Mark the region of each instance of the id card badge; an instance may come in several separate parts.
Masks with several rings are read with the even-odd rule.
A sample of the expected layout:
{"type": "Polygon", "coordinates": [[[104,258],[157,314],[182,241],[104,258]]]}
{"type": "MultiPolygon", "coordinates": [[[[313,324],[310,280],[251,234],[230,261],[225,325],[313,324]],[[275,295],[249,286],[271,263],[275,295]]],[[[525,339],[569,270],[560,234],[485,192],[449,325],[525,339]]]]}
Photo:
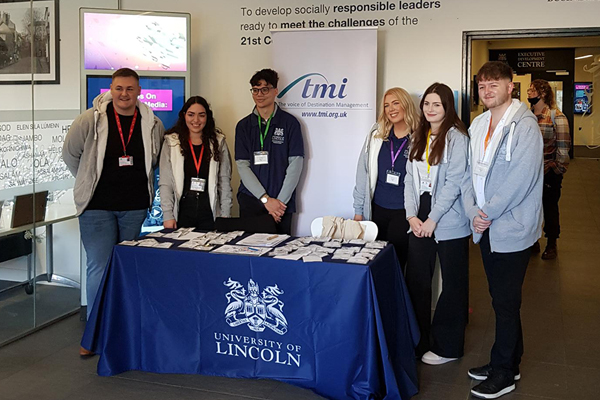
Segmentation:
{"type": "Polygon", "coordinates": [[[426,192],[431,193],[432,191],[432,181],[428,179],[421,179],[420,187],[420,191],[425,193],[426,192]]]}
{"type": "Polygon", "coordinates": [[[391,170],[387,170],[386,173],[386,183],[396,186],[398,186],[400,182],[401,173],[391,170]]]}
{"type": "Polygon", "coordinates": [[[192,177],[191,180],[190,189],[191,191],[204,192],[205,190],[206,184],[206,180],[202,178],[192,177]]]}
{"type": "Polygon", "coordinates": [[[268,165],[268,151],[255,151],[254,154],[254,165],[268,165]]]}
{"type": "Polygon", "coordinates": [[[121,156],[123,157],[119,157],[119,167],[129,166],[133,166],[133,157],[131,156],[121,156]]]}
{"type": "Polygon", "coordinates": [[[484,177],[486,176],[490,166],[490,164],[483,161],[477,161],[474,167],[474,174],[480,176],[484,177]]]}

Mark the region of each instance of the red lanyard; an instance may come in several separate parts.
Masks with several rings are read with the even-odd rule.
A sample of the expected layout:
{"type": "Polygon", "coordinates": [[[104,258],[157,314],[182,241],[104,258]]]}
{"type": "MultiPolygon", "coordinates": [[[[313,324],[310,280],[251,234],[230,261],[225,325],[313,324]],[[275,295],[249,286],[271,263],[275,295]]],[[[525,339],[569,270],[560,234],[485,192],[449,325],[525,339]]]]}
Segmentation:
{"type": "Polygon", "coordinates": [[[119,116],[116,110],[116,109],[113,108],[118,129],[121,139],[123,147],[124,153],[124,155],[128,155],[126,149],[131,139],[135,125],[138,113],[137,107],[135,110],[133,118],[131,123],[128,140],[127,143],[125,143],[121,125],[119,116]]]}
{"type": "Polygon", "coordinates": [[[204,149],[204,145],[202,144],[200,155],[199,159],[197,159],[195,153],[191,139],[187,139],[189,140],[189,144],[193,159],[195,167],[197,172],[197,176],[199,176],[199,171],[201,166],[203,155],[204,149]]]}

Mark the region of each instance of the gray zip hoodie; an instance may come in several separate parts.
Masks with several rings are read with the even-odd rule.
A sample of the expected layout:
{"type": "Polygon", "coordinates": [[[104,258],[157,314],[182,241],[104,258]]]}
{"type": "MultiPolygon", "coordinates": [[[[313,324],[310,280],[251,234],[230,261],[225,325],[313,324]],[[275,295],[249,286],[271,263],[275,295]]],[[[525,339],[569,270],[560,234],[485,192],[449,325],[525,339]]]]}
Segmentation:
{"type": "MultiPolygon", "coordinates": [[[[179,209],[179,202],[183,193],[184,179],[184,157],[181,153],[180,139],[178,133],[173,133],[164,136],[164,143],[160,159],[160,178],[159,183],[161,199],[161,205],[165,221],[173,219],[177,220],[179,209]]],[[[220,162],[215,161],[212,156],[209,163],[208,184],[207,189],[211,208],[214,218],[221,217],[230,217],[231,213],[232,199],[231,177],[232,165],[224,134],[217,133],[218,149],[211,148],[212,152],[219,152],[220,162]]]]}
{"type": "MultiPolygon", "coordinates": [[[[112,98],[110,91],[98,95],[93,102],[93,107],[85,111],[74,120],[66,136],[62,152],[63,160],[76,179],[74,187],[74,200],[78,216],[84,212],[93,195],[102,172],[108,136],[108,119],[106,113],[106,109],[112,98]]],[[[162,122],[154,114],[150,108],[138,100],[137,105],[140,111],[145,159],[144,159],[148,180],[149,197],[151,202],[154,196],[153,184],[154,180],[153,173],[158,160],[164,129],[162,122]]]]}
{"type": "Polygon", "coordinates": [[[362,215],[365,220],[371,220],[371,204],[373,197],[377,180],[378,170],[378,156],[383,143],[383,139],[375,137],[378,132],[379,126],[376,122],[371,128],[361,151],[357,165],[356,177],[356,181],[353,193],[354,202],[353,207],[356,215],[362,215]]]}
{"type": "MultiPolygon", "coordinates": [[[[484,192],[486,201],[482,210],[492,222],[489,228],[489,238],[492,252],[504,253],[521,251],[531,246],[541,237],[542,215],[543,168],[543,140],[536,118],[525,104],[521,103],[512,117],[504,126],[500,142],[492,159],[486,177],[484,192]]],[[[472,223],[479,210],[476,200],[474,184],[474,166],[477,162],[476,157],[480,152],[475,147],[487,130],[486,124],[490,110],[475,119],[470,127],[471,143],[470,162],[463,186],[465,210],[471,223],[474,243],[478,243],[482,235],[474,232],[472,223]]]]}
{"type": "MultiPolygon", "coordinates": [[[[467,237],[472,233],[469,227],[469,221],[465,214],[462,201],[461,188],[467,168],[469,138],[453,126],[446,135],[446,143],[442,160],[440,164],[431,167],[433,186],[431,202],[431,210],[428,216],[437,224],[434,232],[436,240],[449,240],[467,237]]],[[[420,182],[417,170],[417,164],[409,160],[406,167],[407,173],[405,179],[405,205],[407,218],[417,216],[420,204],[420,198],[419,194],[420,182]]]]}

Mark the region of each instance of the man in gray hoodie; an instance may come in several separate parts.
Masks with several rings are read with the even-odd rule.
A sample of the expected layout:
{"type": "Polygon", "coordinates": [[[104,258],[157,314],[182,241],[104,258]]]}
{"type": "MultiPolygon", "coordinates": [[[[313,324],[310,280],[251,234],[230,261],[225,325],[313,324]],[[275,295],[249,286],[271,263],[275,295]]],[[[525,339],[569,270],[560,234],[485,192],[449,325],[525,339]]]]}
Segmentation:
{"type": "Polygon", "coordinates": [[[536,119],[526,105],[510,98],[513,89],[512,70],[507,64],[499,62],[487,62],[477,74],[479,96],[488,110],[473,121],[470,128],[470,166],[463,185],[465,210],[472,224],[474,242],[479,243],[496,319],[496,335],[489,364],[469,370],[468,375],[473,379],[484,381],[470,390],[474,396],[487,399],[494,399],[514,390],[516,380],[520,379],[519,366],[523,352],[523,341],[520,316],[522,287],[530,255],[530,247],[541,235],[542,215],[543,167],[543,142],[536,119]]]}
{"type": "MultiPolygon", "coordinates": [[[[137,73],[129,68],[122,68],[113,73],[110,91],[101,94],[94,99],[93,106],[77,117],[71,126],[65,140],[62,153],[64,161],[75,178],[74,197],[80,227],[81,237],[87,256],[86,282],[87,312],[89,317],[104,271],[114,245],[124,240],[132,240],[138,236],[153,195],[153,173],[157,163],[164,130],[162,122],[155,116],[150,108],[138,100],[141,90],[137,73]]],[[[91,355],[88,351],[81,348],[80,355],[91,355]]]]}

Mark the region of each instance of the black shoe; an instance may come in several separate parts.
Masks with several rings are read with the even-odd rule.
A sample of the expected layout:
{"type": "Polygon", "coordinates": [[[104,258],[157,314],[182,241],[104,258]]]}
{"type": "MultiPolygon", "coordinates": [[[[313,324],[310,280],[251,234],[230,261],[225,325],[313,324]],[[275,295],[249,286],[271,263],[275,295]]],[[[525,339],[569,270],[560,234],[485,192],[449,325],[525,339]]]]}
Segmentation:
{"type": "Polygon", "coordinates": [[[541,257],[542,260],[547,260],[556,259],[557,257],[557,248],[556,244],[552,245],[553,244],[548,244],[546,248],[541,257]]]}
{"type": "MultiPolygon", "coordinates": [[[[482,381],[486,380],[489,376],[492,368],[489,364],[483,366],[469,369],[468,374],[470,378],[477,380],[482,381]]],[[[520,373],[517,369],[514,376],[514,380],[517,381],[521,379],[520,373]]]]}
{"type": "Polygon", "coordinates": [[[476,397],[486,399],[495,399],[515,390],[515,382],[512,376],[504,374],[493,373],[483,382],[471,389],[471,394],[476,397]]]}

